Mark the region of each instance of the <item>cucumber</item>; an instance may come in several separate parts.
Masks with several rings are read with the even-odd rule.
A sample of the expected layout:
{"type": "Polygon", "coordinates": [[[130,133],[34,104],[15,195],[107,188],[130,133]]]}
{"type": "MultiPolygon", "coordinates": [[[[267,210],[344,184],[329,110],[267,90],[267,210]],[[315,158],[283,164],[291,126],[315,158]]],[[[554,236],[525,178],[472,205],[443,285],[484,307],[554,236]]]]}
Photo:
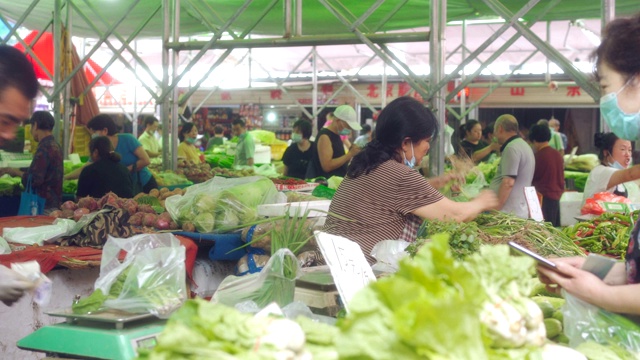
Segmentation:
{"type": "Polygon", "coordinates": [[[552,314],[551,318],[559,320],[562,324],[563,320],[563,314],[561,310],[557,310],[552,314]]]}
{"type": "Polygon", "coordinates": [[[554,307],[548,301],[544,300],[545,301],[540,301],[536,302],[536,303],[541,310],[543,315],[543,318],[551,318],[555,311],[556,311],[554,307]]]}
{"type": "Polygon", "coordinates": [[[537,303],[545,301],[549,302],[553,307],[556,310],[558,310],[564,305],[565,301],[565,299],[546,296],[536,296],[531,298],[537,303]]]}
{"type": "Polygon", "coordinates": [[[546,331],[546,335],[548,339],[551,339],[557,336],[562,333],[562,323],[556,319],[550,318],[546,318],[548,319],[544,319],[544,323],[546,331]]]}

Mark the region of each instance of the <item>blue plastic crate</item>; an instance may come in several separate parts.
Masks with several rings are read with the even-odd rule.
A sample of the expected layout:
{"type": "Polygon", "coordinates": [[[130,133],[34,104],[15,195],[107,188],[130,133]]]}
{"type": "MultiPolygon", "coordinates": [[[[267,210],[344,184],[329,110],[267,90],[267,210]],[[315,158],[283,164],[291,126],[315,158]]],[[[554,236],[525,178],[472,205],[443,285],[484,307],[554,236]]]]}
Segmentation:
{"type": "Polygon", "coordinates": [[[196,240],[213,242],[213,245],[209,253],[209,258],[216,261],[220,260],[235,261],[239,259],[246,254],[246,248],[239,249],[234,251],[231,251],[245,245],[241,238],[241,233],[221,234],[216,234],[178,231],[180,232],[174,232],[174,234],[188,237],[195,241],[196,240]]]}

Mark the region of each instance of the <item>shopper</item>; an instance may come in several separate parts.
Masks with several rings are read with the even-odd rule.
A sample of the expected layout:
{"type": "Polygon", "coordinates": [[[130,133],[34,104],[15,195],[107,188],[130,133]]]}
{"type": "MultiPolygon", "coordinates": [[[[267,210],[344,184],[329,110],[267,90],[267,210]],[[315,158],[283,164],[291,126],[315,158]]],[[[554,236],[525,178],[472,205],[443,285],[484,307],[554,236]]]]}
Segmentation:
{"type": "Polygon", "coordinates": [[[506,213],[511,213],[521,218],[529,218],[529,213],[524,191],[524,187],[531,186],[535,167],[535,160],[533,152],[531,148],[518,134],[519,127],[517,119],[512,115],[507,114],[499,116],[494,126],[494,136],[500,145],[501,159],[497,169],[496,174],[489,187],[497,194],[499,203],[498,209],[506,213]]]}
{"type": "Polygon", "coordinates": [[[150,158],[156,158],[161,156],[161,146],[158,140],[155,135],[159,127],[159,120],[153,116],[149,115],[144,118],[144,122],[145,128],[143,134],[140,135],[138,139],[141,144],[143,148],[147,153],[150,158]]]}
{"type": "Polygon", "coordinates": [[[565,149],[564,144],[561,137],[559,133],[555,132],[552,128],[549,121],[545,119],[540,119],[537,123],[538,125],[542,125],[548,127],[551,131],[551,139],[549,142],[549,146],[550,146],[555,149],[561,153],[561,155],[564,155],[565,149]]]}
{"type": "Polygon", "coordinates": [[[372,133],[372,129],[370,125],[368,124],[364,124],[363,126],[362,124],[362,128],[360,131],[360,135],[355,139],[354,144],[355,144],[360,148],[362,148],[371,141],[372,133]]]}
{"type": "Polygon", "coordinates": [[[459,133],[463,140],[460,143],[457,154],[468,157],[476,163],[488,160],[491,154],[499,149],[500,146],[495,142],[489,144],[482,139],[482,128],[480,123],[476,120],[470,120],[459,127],[459,133]]]}
{"type": "Polygon", "coordinates": [[[215,125],[214,130],[214,136],[209,139],[208,141],[205,149],[208,150],[215,146],[219,146],[223,145],[225,141],[224,134],[224,128],[220,125],[215,125]]]}
{"type": "Polygon", "coordinates": [[[178,157],[184,158],[188,161],[192,162],[195,164],[200,164],[204,162],[204,156],[200,151],[195,145],[198,136],[198,132],[196,126],[192,123],[184,123],[182,127],[179,132],[178,136],[180,141],[178,148],[178,157]]]}
{"type": "Polygon", "coordinates": [[[549,126],[555,133],[559,134],[560,137],[562,141],[563,147],[566,153],[566,151],[568,144],[568,139],[566,135],[564,133],[560,132],[560,121],[552,117],[549,121],[549,126]]]}
{"type": "MultiPolygon", "coordinates": [[[[616,134],[624,139],[637,140],[640,120],[640,40],[640,13],[633,17],[615,19],[607,25],[602,41],[596,52],[597,73],[604,95],[601,99],[600,106],[601,112],[609,125],[616,134]]],[[[549,290],[558,291],[563,288],[570,294],[599,307],[614,312],[635,315],[640,315],[640,304],[637,300],[640,290],[640,256],[639,239],[640,222],[636,222],[630,237],[624,262],[617,263],[610,271],[603,281],[589,272],[581,269],[586,258],[582,257],[558,259],[553,259],[557,266],[555,271],[539,268],[540,279],[547,285],[549,290]]],[[[619,177],[622,172],[630,179],[638,178],[640,171],[639,165],[623,170],[615,170],[606,186],[614,186],[625,181],[616,180],[614,185],[611,179],[619,177]]],[[[624,160],[624,158],[610,153],[621,151],[608,151],[608,162],[624,160]]],[[[601,156],[605,155],[601,149],[601,156]]]]}
{"type": "MultiPolygon", "coordinates": [[[[32,64],[19,50],[7,45],[0,45],[0,146],[6,141],[15,139],[17,129],[22,121],[29,118],[31,113],[31,103],[38,93],[38,84],[32,64]]],[[[5,305],[10,306],[21,298],[28,289],[32,288],[33,284],[20,274],[0,264],[0,299],[5,305]]]]}
{"type": "Polygon", "coordinates": [[[640,12],[633,17],[616,19],[607,26],[601,43],[594,54],[596,59],[597,73],[603,95],[600,99],[600,110],[607,124],[618,137],[628,140],[636,140],[640,138],[640,12]]]}
{"type": "Polygon", "coordinates": [[[535,169],[533,177],[532,184],[535,188],[541,201],[541,208],[545,221],[549,222],[554,226],[560,226],[560,206],[559,201],[564,191],[564,166],[562,154],[548,145],[551,138],[551,132],[549,128],[543,125],[534,125],[530,130],[529,135],[529,139],[532,143],[535,151],[535,169]]]}
{"type": "Polygon", "coordinates": [[[232,129],[233,135],[238,137],[238,142],[236,147],[236,151],[234,159],[234,167],[239,166],[254,166],[255,146],[254,139],[247,131],[245,121],[241,119],[235,119],[232,124],[232,129]]]}
{"type": "Polygon", "coordinates": [[[317,136],[316,149],[308,168],[306,178],[313,178],[321,176],[327,178],[334,176],[344,177],[347,172],[347,167],[350,160],[360,151],[360,147],[356,145],[351,145],[348,152],[345,151],[341,135],[349,135],[353,130],[357,131],[362,129],[361,125],[357,122],[355,110],[350,105],[340,105],[334,112],[332,116],[330,115],[326,116],[332,120],[331,124],[321,129],[317,136]]]}
{"type": "Polygon", "coordinates": [[[64,172],[63,165],[63,156],[61,147],[55,140],[52,133],[55,122],[53,117],[48,111],[36,111],[31,118],[31,134],[35,141],[39,143],[28,170],[24,172],[17,168],[10,168],[0,169],[0,173],[6,173],[18,177],[22,177],[22,183],[26,186],[30,178],[32,188],[39,196],[45,199],[45,203],[44,207],[45,211],[58,209],[62,201],[62,185],[64,172]]]}
{"type": "Polygon", "coordinates": [[[431,140],[438,136],[437,121],[433,114],[421,103],[410,97],[400,97],[388,104],[381,112],[377,122],[374,138],[353,160],[344,179],[332,200],[324,229],[328,233],[343,236],[358,243],[370,263],[375,260],[369,255],[375,244],[383,240],[394,239],[414,241],[419,227],[425,219],[451,220],[460,222],[471,220],[482,211],[493,208],[497,205],[497,199],[491,191],[482,192],[475,200],[465,203],[454,202],[444,197],[423,177],[414,168],[428,152],[431,145],[431,140]]]}
{"type": "Polygon", "coordinates": [[[586,182],[583,197],[583,203],[597,192],[609,192],[621,196],[627,197],[628,193],[624,183],[632,181],[640,178],[640,165],[630,167],[632,152],[632,145],[630,141],[618,138],[614,133],[595,133],[594,138],[595,145],[599,150],[599,158],[601,163],[590,172],[586,182]]]}
{"type": "Polygon", "coordinates": [[[104,136],[99,136],[92,139],[89,145],[92,163],[83,168],[78,180],[78,186],[76,194],[77,198],[88,196],[96,198],[100,198],[109,192],[114,192],[119,198],[132,198],[134,195],[129,171],[125,166],[120,163],[121,157],[117,152],[113,151],[113,147],[108,137],[104,136]]]}
{"type": "MultiPolygon", "coordinates": [[[[135,193],[138,189],[146,193],[158,187],[157,182],[147,167],[150,163],[150,159],[140,143],[132,134],[117,133],[117,128],[115,123],[109,115],[105,114],[99,114],[90,120],[87,125],[87,129],[91,134],[92,138],[100,136],[107,136],[111,142],[115,150],[121,157],[121,164],[125,166],[132,174],[132,182],[135,193]]],[[[81,168],[65,175],[65,179],[74,179],[78,178],[83,168],[81,168]]],[[[89,165],[88,162],[85,166],[89,165]]]]}
{"type": "Polygon", "coordinates": [[[292,136],[291,137],[292,143],[285,151],[282,158],[284,166],[283,175],[301,179],[305,179],[306,171],[311,158],[314,143],[309,140],[312,132],[312,125],[308,120],[300,119],[293,124],[292,136]]]}

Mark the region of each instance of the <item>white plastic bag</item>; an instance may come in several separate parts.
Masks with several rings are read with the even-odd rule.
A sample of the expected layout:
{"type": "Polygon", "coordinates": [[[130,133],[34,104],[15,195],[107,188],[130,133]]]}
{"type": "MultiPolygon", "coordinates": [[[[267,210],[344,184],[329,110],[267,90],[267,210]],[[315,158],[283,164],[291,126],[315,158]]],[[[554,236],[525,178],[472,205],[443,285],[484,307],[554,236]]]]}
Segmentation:
{"type": "Polygon", "coordinates": [[[0,255],[6,254],[10,254],[12,252],[11,248],[7,242],[3,237],[0,237],[0,255]]]}
{"type": "Polygon", "coordinates": [[[385,240],[377,243],[373,248],[370,255],[378,261],[371,267],[375,271],[379,271],[383,273],[395,273],[398,269],[398,264],[401,259],[409,254],[404,250],[411,244],[401,240],[385,240]]]}
{"type": "Polygon", "coordinates": [[[166,318],[183,304],[187,297],[185,262],[185,249],[174,235],[169,233],[137,235],[126,239],[109,237],[103,249],[100,274],[95,284],[95,289],[101,289],[104,294],[109,294],[113,286],[122,287],[115,299],[109,299],[104,302],[104,307],[135,313],[144,313],[148,312],[162,318],[166,318]],[[123,262],[119,261],[118,256],[123,249],[127,253],[123,262]]]}
{"type": "Polygon", "coordinates": [[[8,241],[28,245],[32,245],[36,244],[42,246],[45,241],[52,241],[68,234],[73,229],[76,224],[75,221],[68,219],[56,219],[52,225],[47,225],[25,228],[26,227],[6,228],[3,229],[3,237],[8,241]]]}
{"type": "Polygon", "coordinates": [[[253,301],[261,309],[275,301],[280,307],[284,307],[293,301],[295,289],[295,281],[300,273],[300,268],[296,257],[289,249],[279,249],[271,258],[260,272],[239,277],[235,276],[229,276],[224,279],[213,296],[211,301],[224,304],[233,307],[237,304],[248,301],[253,301]],[[291,272],[285,270],[285,266],[292,270],[291,272]]]}

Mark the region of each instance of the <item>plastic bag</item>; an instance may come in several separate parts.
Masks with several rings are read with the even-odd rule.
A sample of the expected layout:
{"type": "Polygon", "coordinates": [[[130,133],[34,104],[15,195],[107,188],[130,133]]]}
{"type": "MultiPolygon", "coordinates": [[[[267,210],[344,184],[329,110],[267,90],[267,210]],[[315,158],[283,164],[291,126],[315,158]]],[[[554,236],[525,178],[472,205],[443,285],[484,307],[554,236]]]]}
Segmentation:
{"type": "Polygon", "coordinates": [[[476,167],[471,170],[477,175],[473,182],[460,185],[460,194],[464,196],[469,200],[473,199],[478,196],[482,189],[486,187],[488,184],[483,173],[476,167]]]}
{"type": "Polygon", "coordinates": [[[236,275],[239,276],[260,272],[268,262],[271,256],[265,254],[263,251],[259,253],[252,252],[245,255],[240,258],[236,266],[236,275]]]}
{"type": "Polygon", "coordinates": [[[42,246],[45,241],[57,239],[70,233],[76,224],[73,220],[60,218],[55,220],[53,224],[27,228],[23,227],[9,228],[3,228],[3,237],[8,241],[28,245],[32,245],[36,244],[42,246]]]}
{"type": "Polygon", "coordinates": [[[563,327],[565,334],[569,339],[569,344],[573,349],[585,341],[593,341],[600,344],[619,348],[623,349],[631,353],[633,357],[638,358],[640,355],[640,326],[624,316],[607,311],[577,298],[563,291],[563,295],[566,301],[562,308],[564,320],[563,327]]]}
{"type": "Polygon", "coordinates": [[[169,197],[165,200],[165,206],[174,221],[181,225],[186,222],[193,222],[199,232],[225,232],[244,224],[254,221],[257,217],[257,206],[261,204],[268,204],[275,203],[278,193],[272,181],[264,177],[254,176],[241,178],[229,178],[215,177],[203,183],[188,187],[185,195],[176,195],[169,197]]]}
{"type": "Polygon", "coordinates": [[[287,305],[293,301],[295,289],[295,281],[301,272],[295,255],[287,249],[280,249],[273,255],[269,261],[260,272],[243,276],[242,277],[232,276],[225,278],[214,294],[211,301],[224,304],[233,307],[237,304],[248,301],[254,301],[259,308],[263,308],[269,304],[275,302],[282,307],[287,305]]]}
{"type": "Polygon", "coordinates": [[[52,281],[41,272],[41,266],[36,260],[19,263],[11,263],[11,269],[17,272],[28,280],[32,282],[33,285],[31,290],[33,297],[33,302],[41,306],[45,306],[49,304],[52,292],[52,281]]]}
{"type": "Polygon", "coordinates": [[[101,289],[104,294],[119,293],[115,299],[109,299],[104,302],[104,307],[135,313],[150,313],[161,318],[166,318],[175,310],[182,306],[187,297],[185,262],[185,249],[174,235],[167,233],[137,235],[126,239],[109,237],[103,249],[101,264],[100,275],[95,284],[95,289],[101,289]],[[126,251],[126,257],[122,263],[117,259],[121,251],[126,251]]]}
{"type": "Polygon", "coordinates": [[[10,254],[12,251],[10,246],[4,238],[0,236],[0,255],[6,254],[10,254]]]}
{"type": "MultiPolygon", "coordinates": [[[[271,252],[271,231],[280,231],[284,226],[285,220],[278,220],[247,227],[242,230],[242,240],[247,243],[251,243],[250,248],[256,248],[267,252],[271,252]]],[[[313,235],[313,231],[319,229],[317,222],[317,218],[307,218],[303,229],[306,233],[304,237],[310,239],[301,251],[315,249],[316,247],[315,237],[313,235]]]]}
{"type": "Polygon", "coordinates": [[[603,207],[603,203],[607,202],[618,203],[624,203],[629,204],[630,200],[625,197],[616,195],[612,193],[606,192],[598,192],[600,193],[595,193],[592,197],[587,199],[581,210],[582,215],[590,214],[597,215],[602,215],[605,211],[603,207]]]}
{"type": "Polygon", "coordinates": [[[370,255],[378,261],[371,268],[375,271],[379,271],[385,273],[395,273],[398,269],[398,264],[401,259],[409,254],[404,250],[411,244],[401,240],[384,240],[377,243],[373,248],[370,255]]]}

